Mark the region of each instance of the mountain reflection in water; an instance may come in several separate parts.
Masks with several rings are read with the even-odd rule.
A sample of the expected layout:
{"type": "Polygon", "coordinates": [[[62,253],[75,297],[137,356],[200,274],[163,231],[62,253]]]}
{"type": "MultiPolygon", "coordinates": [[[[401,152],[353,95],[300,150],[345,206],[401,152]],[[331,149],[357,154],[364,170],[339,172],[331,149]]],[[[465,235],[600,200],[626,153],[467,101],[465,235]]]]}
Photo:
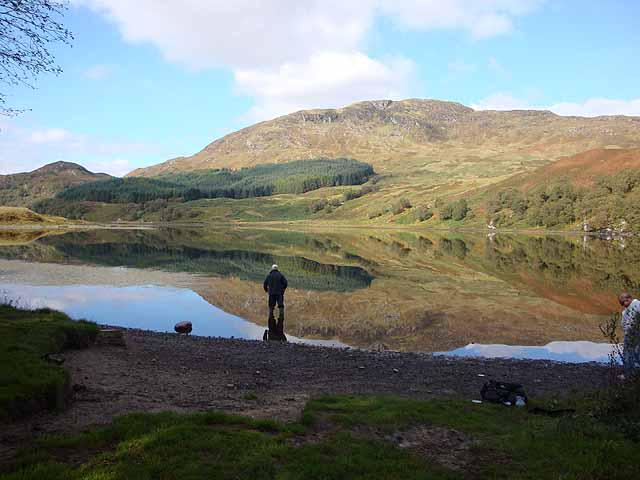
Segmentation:
{"type": "MultiPolygon", "coordinates": [[[[362,267],[324,264],[303,257],[278,255],[246,250],[219,250],[200,248],[184,245],[171,245],[164,242],[158,243],[146,243],[150,236],[139,235],[123,235],[119,242],[106,241],[90,237],[85,234],[68,234],[42,239],[42,244],[53,248],[60,257],[73,261],[99,265],[122,266],[137,268],[152,268],[170,271],[185,272],[227,277],[231,276],[254,281],[262,281],[273,264],[277,264],[285,271],[292,284],[305,289],[314,290],[351,291],[369,286],[373,277],[362,267]]],[[[11,259],[8,248],[0,252],[0,257],[11,259]]],[[[24,249],[16,248],[17,258],[25,255],[24,249]]]]}
{"type": "MultiPolygon", "coordinates": [[[[640,250],[637,239],[605,241],[586,237],[463,234],[450,232],[338,229],[331,231],[267,230],[218,226],[198,229],[94,230],[41,236],[22,242],[15,233],[4,241],[0,231],[0,258],[20,262],[10,265],[57,264],[62,268],[76,266],[92,270],[81,278],[72,279],[62,271],[50,276],[32,271],[26,284],[59,285],[94,283],[108,271],[140,286],[136,272],[156,272],[172,284],[167,272],[177,272],[196,296],[234,316],[254,323],[261,332],[266,324],[266,305],[261,283],[273,262],[288,276],[286,334],[302,338],[333,339],[362,348],[383,343],[391,349],[421,351],[450,351],[469,345],[543,345],[559,341],[604,342],[597,325],[618,309],[615,296],[623,289],[640,294],[640,250]],[[106,267],[126,267],[115,274],[106,267]]],[[[0,268],[0,283],[18,283],[19,274],[0,268]]]]}

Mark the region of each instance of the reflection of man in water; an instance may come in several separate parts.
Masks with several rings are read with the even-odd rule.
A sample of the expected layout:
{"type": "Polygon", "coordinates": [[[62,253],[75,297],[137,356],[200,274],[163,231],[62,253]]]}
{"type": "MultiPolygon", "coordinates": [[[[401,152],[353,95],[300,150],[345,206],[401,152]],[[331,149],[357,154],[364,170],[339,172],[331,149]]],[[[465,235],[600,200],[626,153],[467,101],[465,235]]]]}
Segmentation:
{"type": "Polygon", "coordinates": [[[623,307],[622,316],[622,326],[624,333],[624,341],[623,350],[625,371],[630,372],[633,370],[640,369],[640,301],[634,298],[628,293],[624,293],[619,296],[619,304],[623,307]]]}
{"type": "Polygon", "coordinates": [[[284,294],[288,284],[286,277],[278,270],[278,266],[274,264],[264,281],[263,288],[268,294],[269,318],[269,334],[279,339],[284,339],[283,323],[284,321],[284,294]],[[279,312],[277,324],[274,315],[274,309],[277,303],[279,312]]]}

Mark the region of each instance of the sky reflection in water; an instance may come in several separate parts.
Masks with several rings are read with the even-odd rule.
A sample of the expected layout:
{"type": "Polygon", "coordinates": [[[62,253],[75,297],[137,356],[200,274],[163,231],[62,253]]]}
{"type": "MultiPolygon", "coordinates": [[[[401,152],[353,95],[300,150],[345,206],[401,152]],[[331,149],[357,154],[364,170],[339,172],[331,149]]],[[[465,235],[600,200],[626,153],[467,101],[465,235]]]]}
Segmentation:
{"type": "MultiPolygon", "coordinates": [[[[153,286],[132,286],[124,287],[75,285],[69,286],[41,286],[6,284],[0,284],[0,300],[10,301],[18,306],[26,308],[42,308],[46,307],[65,312],[74,319],[86,319],[97,323],[162,332],[173,332],[174,324],[180,321],[191,321],[193,325],[193,334],[202,336],[231,337],[247,339],[261,339],[265,328],[228,313],[210,304],[194,292],[188,289],[153,286]]],[[[329,340],[300,339],[288,335],[290,341],[307,343],[316,345],[343,346],[340,342],[329,340]]]]}
{"type": "MultiPolygon", "coordinates": [[[[41,308],[46,307],[62,311],[76,319],[84,318],[98,323],[163,332],[173,332],[174,325],[179,321],[187,320],[193,322],[193,334],[205,336],[230,337],[261,340],[264,328],[213,306],[189,289],[149,286],[134,286],[124,287],[75,285],[71,286],[39,286],[6,284],[0,286],[0,299],[11,300],[20,306],[28,308],[41,308]]],[[[472,357],[538,359],[577,363],[586,362],[607,362],[612,348],[609,344],[584,341],[556,341],[543,346],[523,346],[471,344],[448,352],[438,352],[437,355],[472,357]]],[[[331,346],[346,346],[338,341],[301,339],[289,336],[290,341],[331,346]]]]}
{"type": "Polygon", "coordinates": [[[492,345],[472,344],[447,352],[438,352],[439,355],[470,357],[501,358],[540,359],[577,363],[590,362],[608,362],[613,348],[610,344],[585,341],[555,341],[543,346],[515,346],[496,344],[492,345]]]}

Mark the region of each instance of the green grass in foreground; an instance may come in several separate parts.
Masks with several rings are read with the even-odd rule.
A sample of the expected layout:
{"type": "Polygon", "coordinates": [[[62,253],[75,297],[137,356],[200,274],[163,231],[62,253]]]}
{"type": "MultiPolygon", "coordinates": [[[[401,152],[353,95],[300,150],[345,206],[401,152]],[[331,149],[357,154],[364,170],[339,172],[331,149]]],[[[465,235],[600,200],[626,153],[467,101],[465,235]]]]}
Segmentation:
{"type": "Polygon", "coordinates": [[[0,420],[18,417],[43,408],[57,408],[63,406],[69,380],[68,374],[63,367],[50,364],[41,358],[45,354],[59,352],[67,348],[78,348],[86,346],[95,338],[98,330],[96,324],[80,321],[74,321],[64,314],[47,309],[32,311],[17,309],[8,305],[0,305],[0,420]]]}
{"type": "Polygon", "coordinates": [[[477,405],[461,401],[418,401],[395,398],[365,397],[329,397],[310,401],[299,423],[284,424],[216,413],[182,415],[171,413],[127,415],[116,419],[113,424],[72,437],[56,436],[42,439],[1,476],[2,480],[107,479],[273,479],[446,479],[469,478],[542,479],[597,479],[638,478],[640,467],[637,461],[638,446],[613,429],[589,417],[555,419],[528,414],[524,409],[511,409],[494,405],[477,405]],[[438,464],[437,443],[428,444],[422,452],[434,452],[432,459],[410,449],[401,449],[388,441],[388,433],[403,432],[415,425],[434,426],[458,430],[472,441],[463,471],[454,471],[438,464]]]}

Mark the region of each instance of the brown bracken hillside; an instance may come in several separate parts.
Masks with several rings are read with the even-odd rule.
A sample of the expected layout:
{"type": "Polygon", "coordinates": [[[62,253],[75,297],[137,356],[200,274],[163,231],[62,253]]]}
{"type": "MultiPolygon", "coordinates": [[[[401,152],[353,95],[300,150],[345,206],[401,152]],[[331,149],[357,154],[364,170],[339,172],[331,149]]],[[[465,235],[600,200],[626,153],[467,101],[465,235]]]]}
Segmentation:
{"type": "Polygon", "coordinates": [[[561,158],[555,162],[520,178],[516,177],[510,183],[514,184],[519,183],[522,190],[529,190],[537,186],[550,183],[553,179],[564,178],[568,179],[574,186],[587,187],[593,186],[599,178],[630,169],[640,169],[640,148],[626,149],[610,149],[598,148],[567,157],[561,158]]]}

